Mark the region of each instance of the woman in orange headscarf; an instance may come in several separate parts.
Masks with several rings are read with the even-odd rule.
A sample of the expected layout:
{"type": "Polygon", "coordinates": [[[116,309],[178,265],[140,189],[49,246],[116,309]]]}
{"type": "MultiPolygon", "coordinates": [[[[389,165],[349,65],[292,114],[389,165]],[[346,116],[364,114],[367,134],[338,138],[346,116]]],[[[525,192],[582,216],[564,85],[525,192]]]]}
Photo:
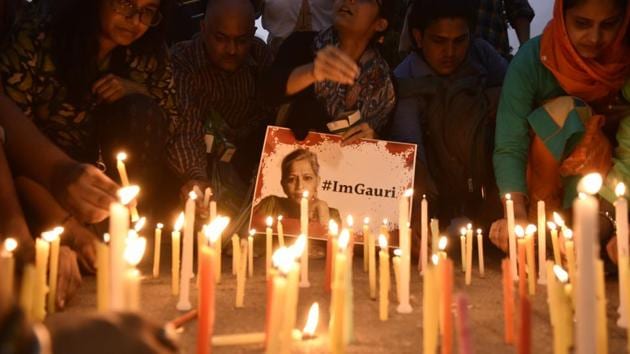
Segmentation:
{"type": "MultiPolygon", "coordinates": [[[[536,201],[541,200],[547,201],[547,211],[553,211],[568,206],[575,195],[575,181],[588,172],[598,172],[606,177],[606,184],[599,195],[611,201],[615,198],[610,186],[621,180],[630,181],[630,161],[623,160],[624,151],[630,155],[630,117],[627,104],[621,104],[620,92],[624,82],[630,75],[630,48],[625,38],[630,20],[630,5],[628,0],[556,0],[553,19],[549,23],[542,36],[534,38],[522,46],[510,66],[505,80],[498,112],[495,140],[494,164],[497,183],[502,196],[510,192],[515,203],[515,215],[517,220],[524,223],[535,214],[536,201]],[[624,124],[626,120],[629,128],[623,129],[624,124]],[[617,146],[614,156],[612,146],[617,146]]],[[[492,224],[491,240],[501,248],[507,248],[507,231],[505,218],[492,224]]]]}

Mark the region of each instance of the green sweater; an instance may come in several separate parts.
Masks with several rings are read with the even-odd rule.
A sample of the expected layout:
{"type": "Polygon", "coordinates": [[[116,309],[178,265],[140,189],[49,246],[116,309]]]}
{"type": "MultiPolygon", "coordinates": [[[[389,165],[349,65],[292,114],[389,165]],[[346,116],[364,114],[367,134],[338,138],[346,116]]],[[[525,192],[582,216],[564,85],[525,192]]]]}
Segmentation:
{"type": "MultiPolygon", "coordinates": [[[[508,68],[498,109],[493,160],[497,184],[501,195],[508,193],[518,192],[527,193],[526,172],[530,142],[530,125],[528,121],[528,116],[546,101],[558,97],[567,95],[551,72],[544,66],[540,59],[540,37],[535,37],[522,46],[508,68]]],[[[617,182],[623,181],[630,186],[630,117],[622,120],[617,134],[618,146],[614,154],[614,166],[606,179],[606,183],[600,194],[610,201],[614,201],[614,187],[617,182]]]]}

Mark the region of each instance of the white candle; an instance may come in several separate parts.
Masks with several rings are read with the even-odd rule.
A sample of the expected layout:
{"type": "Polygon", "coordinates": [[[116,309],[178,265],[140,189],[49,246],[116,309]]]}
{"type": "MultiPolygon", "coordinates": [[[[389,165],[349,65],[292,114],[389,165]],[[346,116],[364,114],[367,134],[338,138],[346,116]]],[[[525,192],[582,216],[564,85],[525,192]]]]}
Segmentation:
{"type": "Polygon", "coordinates": [[[109,232],[110,238],[109,249],[110,264],[109,275],[110,281],[109,294],[109,303],[111,311],[120,311],[124,310],[124,296],[121,285],[123,282],[123,278],[125,269],[124,258],[125,241],[127,237],[129,229],[129,211],[126,205],[132,202],[139,192],[139,188],[135,186],[129,186],[118,191],[118,195],[120,199],[120,203],[112,203],[110,206],[110,217],[109,232]]]}
{"type": "Polygon", "coordinates": [[[309,195],[308,191],[304,191],[300,204],[300,215],[301,235],[305,235],[306,239],[305,249],[301,256],[300,272],[300,280],[299,287],[310,287],[310,284],[308,276],[309,274],[309,254],[308,235],[309,213],[308,205],[309,195]]]}
{"type": "Polygon", "coordinates": [[[392,259],[392,263],[394,272],[395,283],[396,287],[396,298],[399,303],[400,301],[400,263],[401,253],[400,249],[395,249],[393,252],[394,255],[392,259]]]}
{"type": "MultiPolygon", "coordinates": [[[[431,237],[432,237],[431,242],[431,254],[434,254],[438,252],[439,234],[439,220],[437,219],[431,219],[430,221],[431,237]]],[[[426,260],[429,261],[429,259],[426,260]]]]}
{"type": "Polygon", "coordinates": [[[546,215],[545,202],[541,200],[537,202],[538,222],[538,262],[539,266],[538,273],[538,284],[546,284],[547,277],[546,272],[546,260],[547,262],[546,253],[546,215]]]}
{"type": "Polygon", "coordinates": [[[429,223],[428,216],[428,202],[425,195],[423,195],[421,203],[421,235],[419,265],[419,269],[422,273],[426,269],[428,262],[428,240],[429,236],[428,223],[429,223]]]}
{"type": "Polygon", "coordinates": [[[233,252],[232,257],[232,274],[235,275],[237,274],[237,270],[240,263],[240,239],[238,235],[237,234],[233,234],[232,239],[232,248],[233,252]]]}
{"type": "Polygon", "coordinates": [[[14,275],[15,271],[15,261],[13,255],[13,251],[17,248],[18,242],[13,238],[8,238],[4,240],[2,250],[0,250],[0,313],[4,314],[14,302],[14,295],[15,279],[14,275]]]}
{"type": "Polygon", "coordinates": [[[32,264],[26,264],[23,269],[22,282],[20,286],[20,290],[19,305],[23,312],[25,316],[29,322],[33,320],[33,312],[34,300],[36,285],[36,275],[37,271],[35,266],[32,264]]]}
{"type": "Polygon", "coordinates": [[[171,269],[172,283],[172,294],[175,296],[179,295],[179,284],[180,264],[181,242],[181,237],[180,230],[182,229],[184,222],[184,213],[182,212],[178,217],[175,224],[174,229],[171,235],[172,237],[172,265],[171,269]]]}
{"type": "Polygon", "coordinates": [[[473,245],[473,234],[472,225],[468,223],[466,233],[466,264],[465,281],[466,285],[470,285],[472,282],[472,263],[473,255],[472,257],[473,245]]]}
{"type": "Polygon", "coordinates": [[[467,229],[463,226],[460,230],[460,248],[461,260],[462,272],[466,272],[466,263],[467,265],[466,258],[466,237],[467,229]]]}
{"type": "Polygon", "coordinates": [[[527,263],[527,272],[529,295],[535,295],[536,287],[535,261],[534,242],[534,234],[537,230],[536,225],[531,224],[526,227],[526,239],[527,247],[526,251],[527,263]]]}
{"type": "Polygon", "coordinates": [[[370,234],[369,225],[370,219],[367,217],[364,218],[363,229],[363,261],[364,271],[367,272],[369,271],[369,253],[368,249],[369,245],[369,240],[370,234]]]}
{"type": "MultiPolygon", "coordinates": [[[[369,260],[368,265],[369,286],[370,292],[370,299],[376,299],[376,259],[375,261],[376,255],[376,246],[375,237],[372,233],[368,235],[369,239],[367,240],[368,244],[368,256],[369,260]]],[[[380,235],[384,238],[386,236],[380,235]]]]}
{"type": "Polygon", "coordinates": [[[399,200],[399,224],[400,246],[402,253],[401,259],[400,280],[400,302],[397,311],[400,313],[411,313],[413,310],[410,304],[409,299],[410,271],[410,249],[411,245],[409,225],[409,210],[410,204],[409,200],[413,194],[413,190],[406,190],[399,200]]]}
{"type": "Polygon", "coordinates": [[[162,223],[157,223],[154,236],[154,252],[153,273],[152,271],[153,277],[159,277],[160,265],[161,242],[161,237],[163,225],[162,223]]]}
{"type": "MultiPolygon", "coordinates": [[[[558,236],[558,232],[556,223],[550,221],[546,223],[548,224],[547,225],[550,230],[552,245],[554,264],[561,264],[561,260],[559,247],[558,236]]],[[[553,214],[556,215],[556,213],[553,214]]]]}
{"type": "MultiPolygon", "coordinates": [[[[130,184],[126,169],[125,163],[123,162],[127,159],[127,155],[125,152],[121,152],[116,155],[117,161],[117,169],[121,178],[121,182],[123,187],[130,187],[130,184]]],[[[135,205],[131,204],[130,208],[131,210],[132,221],[138,221],[139,217],[137,209],[135,205]]],[[[125,204],[127,203],[122,203],[125,204]]]]}
{"type": "Polygon", "coordinates": [[[344,229],[339,238],[339,251],[335,258],[335,273],[332,288],[330,323],[329,327],[330,337],[330,348],[332,353],[345,353],[346,343],[344,339],[344,329],[346,317],[345,304],[346,299],[347,283],[346,279],[347,275],[347,248],[349,240],[349,233],[344,229]]]}
{"type": "MultiPolygon", "coordinates": [[[[212,196],[213,195],[212,190],[210,187],[206,187],[204,191],[203,198],[203,204],[205,208],[209,208],[210,200],[210,199],[212,196]]],[[[213,218],[211,216],[210,220],[211,222],[213,218]]]]}
{"type": "Polygon", "coordinates": [[[483,236],[482,231],[481,229],[477,229],[477,242],[478,250],[479,268],[480,276],[483,277],[485,276],[485,263],[484,259],[483,240],[483,236]]]}
{"type": "Polygon", "coordinates": [[[389,254],[386,237],[380,233],[379,238],[380,253],[379,251],[379,270],[380,274],[379,289],[379,318],[382,322],[388,319],[389,294],[390,282],[389,259],[389,254]]]}
{"type": "Polygon", "coordinates": [[[50,246],[48,242],[41,239],[36,239],[36,272],[35,295],[33,303],[33,318],[37,321],[43,321],[46,314],[46,295],[48,291],[47,286],[47,278],[48,264],[49,250],[50,246]]]}
{"type": "Polygon", "coordinates": [[[279,246],[282,247],[286,246],[285,245],[284,236],[283,223],[282,225],[283,216],[278,214],[276,226],[278,235],[279,246]]]}
{"type": "MultiPolygon", "coordinates": [[[[621,258],[629,256],[628,249],[628,204],[625,196],[626,188],[624,183],[620,183],[616,186],[615,190],[617,197],[618,197],[614,204],[617,235],[618,269],[619,278],[621,276],[621,258]]],[[[619,318],[617,322],[618,326],[625,328],[628,326],[628,320],[625,307],[625,301],[620,301],[618,309],[619,318]]],[[[619,299],[625,299],[628,295],[625,287],[619,286],[619,299]]],[[[619,280],[619,284],[621,284],[621,277],[619,280]]]]}
{"type": "Polygon", "coordinates": [[[124,311],[139,312],[140,310],[140,273],[136,267],[141,261],[145,251],[147,242],[145,238],[139,237],[135,233],[131,233],[127,240],[124,254],[124,258],[128,266],[124,278],[123,286],[125,297],[124,311]]]}
{"type": "Polygon", "coordinates": [[[602,184],[602,177],[597,174],[590,174],[582,178],[578,186],[579,196],[573,203],[575,226],[575,234],[577,242],[578,281],[576,292],[576,326],[575,341],[577,354],[589,354],[596,353],[597,302],[596,297],[597,284],[595,271],[596,265],[595,261],[599,252],[598,247],[598,221],[599,203],[593,195],[598,192],[602,184]]]}
{"type": "Polygon", "coordinates": [[[43,233],[42,235],[50,244],[49,271],[49,289],[47,307],[48,313],[55,313],[55,301],[57,293],[58,272],[59,262],[60,240],[60,235],[64,230],[61,226],[52,231],[43,233]]]}
{"type": "Polygon", "coordinates": [[[513,201],[511,198],[511,194],[507,193],[505,196],[507,225],[508,229],[509,245],[509,256],[512,276],[514,281],[518,280],[517,260],[516,249],[516,239],[514,231],[515,225],[514,206],[513,201]]]}
{"type": "Polygon", "coordinates": [[[273,253],[272,246],[272,229],[273,219],[270,215],[266,219],[266,236],[265,240],[266,248],[266,275],[268,277],[270,276],[272,261],[272,251],[273,253]]]}
{"type": "Polygon", "coordinates": [[[240,262],[237,273],[237,284],[235,306],[237,308],[242,308],[244,305],[244,296],[246,280],[246,272],[248,260],[248,240],[243,239],[241,242],[241,257],[240,262]]]}
{"type": "Polygon", "coordinates": [[[251,229],[253,230],[250,230],[247,242],[248,242],[248,253],[247,251],[248,259],[248,275],[249,277],[253,277],[254,268],[253,257],[254,241],[254,237],[256,233],[256,229],[251,229]]]}
{"type": "Polygon", "coordinates": [[[179,300],[176,307],[180,311],[189,311],[192,307],[190,300],[190,281],[193,276],[193,244],[195,217],[195,208],[197,196],[195,192],[190,192],[189,197],[185,205],[185,218],[183,238],[182,261],[180,284],[179,300]]]}

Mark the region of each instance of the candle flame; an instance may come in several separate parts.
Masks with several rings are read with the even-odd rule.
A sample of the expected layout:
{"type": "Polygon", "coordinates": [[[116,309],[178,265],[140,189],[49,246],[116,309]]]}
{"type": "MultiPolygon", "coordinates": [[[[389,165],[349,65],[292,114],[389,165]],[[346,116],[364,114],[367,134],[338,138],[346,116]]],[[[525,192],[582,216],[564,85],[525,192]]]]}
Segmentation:
{"type": "Polygon", "coordinates": [[[556,224],[554,222],[548,221],[547,223],[547,227],[551,230],[556,230],[557,228],[556,224]]]}
{"type": "Polygon", "coordinates": [[[104,233],[103,238],[103,239],[105,243],[109,243],[111,238],[110,234],[108,233],[104,233]]]}
{"type": "Polygon", "coordinates": [[[402,252],[401,249],[396,249],[392,252],[395,254],[393,255],[398,257],[402,256],[402,252]]]}
{"type": "Polygon", "coordinates": [[[467,229],[465,227],[461,227],[463,228],[460,228],[460,234],[461,236],[465,236],[467,232],[467,229]]]}
{"type": "Polygon", "coordinates": [[[55,227],[52,231],[58,234],[59,235],[64,234],[62,233],[66,230],[62,227],[60,226],[56,226],[58,227],[55,227]]]}
{"type": "Polygon", "coordinates": [[[567,283],[569,279],[569,275],[568,274],[561,266],[556,264],[556,265],[553,266],[553,271],[558,280],[563,283],[567,283]]]}
{"type": "Polygon", "coordinates": [[[272,262],[275,267],[279,269],[282,273],[287,274],[290,270],[294,262],[293,254],[289,248],[285,247],[281,247],[274,252],[272,256],[272,262]]]}
{"type": "Polygon", "coordinates": [[[439,256],[437,254],[433,254],[431,258],[431,260],[434,266],[437,266],[439,262],[439,256]]]}
{"type": "Polygon", "coordinates": [[[387,226],[389,224],[389,220],[386,218],[384,218],[382,222],[382,224],[387,226]]]}
{"type": "Polygon", "coordinates": [[[283,215],[278,215],[277,217],[277,221],[280,222],[283,220],[283,215]]]}
{"type": "Polygon", "coordinates": [[[138,265],[142,259],[145,251],[147,242],[146,238],[142,237],[132,237],[126,239],[126,247],[124,253],[124,259],[130,266],[134,267],[138,265]]]}
{"type": "Polygon", "coordinates": [[[162,228],[163,230],[164,225],[161,223],[157,223],[156,228],[161,230],[162,228]]]}
{"type": "Polygon", "coordinates": [[[514,230],[517,237],[519,238],[523,238],[525,235],[525,231],[521,225],[516,225],[515,230],[514,230]]]}
{"type": "Polygon", "coordinates": [[[382,234],[380,234],[378,239],[379,245],[382,250],[386,250],[388,246],[387,238],[382,234]]]}
{"type": "Polygon", "coordinates": [[[565,239],[568,240],[572,240],[573,238],[573,231],[571,229],[567,228],[566,228],[562,230],[562,233],[565,239]]]}
{"type": "Polygon", "coordinates": [[[329,234],[333,236],[337,236],[339,232],[339,227],[337,223],[332,219],[330,219],[329,222],[328,228],[329,234]]]}
{"type": "Polygon", "coordinates": [[[370,221],[370,218],[369,217],[365,217],[363,221],[364,225],[369,225],[370,221]]]}
{"type": "Polygon", "coordinates": [[[505,194],[505,199],[507,200],[511,200],[512,198],[510,193],[506,193],[508,194],[505,194]]]}
{"type": "Polygon", "coordinates": [[[18,244],[17,240],[11,237],[4,239],[3,246],[5,251],[10,253],[14,251],[17,248],[18,244]]]}
{"type": "Polygon", "coordinates": [[[468,223],[466,227],[467,230],[472,230],[472,224],[470,223],[468,223]]]}
{"type": "Polygon", "coordinates": [[[127,205],[133,201],[137,196],[138,195],[140,190],[139,186],[134,185],[130,185],[132,186],[124,187],[118,190],[117,194],[122,205],[127,205]]]}
{"type": "Polygon", "coordinates": [[[120,152],[116,155],[116,159],[121,162],[126,160],[128,156],[127,155],[125,152],[120,152]]]}
{"type": "Polygon", "coordinates": [[[413,196],[413,191],[414,193],[413,189],[407,189],[406,191],[405,189],[404,196],[405,198],[409,198],[413,196]]]}
{"type": "Polygon", "coordinates": [[[189,199],[194,200],[196,200],[198,196],[197,194],[194,190],[190,192],[189,191],[188,197],[189,195],[189,199]]]}
{"type": "Polygon", "coordinates": [[[531,224],[530,224],[526,227],[525,231],[527,235],[532,235],[537,232],[537,227],[535,225],[531,224]]]}
{"type": "Polygon", "coordinates": [[[425,200],[426,200],[426,194],[423,194],[422,199],[425,200]]]}
{"type": "Polygon", "coordinates": [[[480,228],[478,230],[477,228],[477,233],[480,237],[482,234],[482,229],[480,228]]]}
{"type": "Polygon", "coordinates": [[[319,306],[317,302],[314,302],[310,308],[308,314],[307,321],[303,330],[303,334],[310,337],[313,337],[317,329],[318,324],[319,320],[319,306]]]}
{"type": "Polygon", "coordinates": [[[230,222],[230,218],[223,216],[217,216],[213,221],[208,224],[204,231],[207,239],[213,244],[218,240],[221,234],[225,229],[230,222]]]}
{"type": "Polygon", "coordinates": [[[593,195],[597,194],[601,188],[603,183],[603,180],[601,175],[597,173],[590,173],[582,178],[578,184],[578,190],[580,193],[584,193],[588,194],[593,195]]]}
{"type": "Polygon", "coordinates": [[[255,235],[257,231],[254,229],[250,229],[249,232],[249,236],[251,237],[255,236],[255,235]]]}
{"type": "Polygon", "coordinates": [[[273,218],[270,216],[269,215],[266,219],[266,225],[267,227],[271,227],[273,224],[273,218]]]}
{"type": "Polygon", "coordinates": [[[302,234],[299,235],[299,236],[292,246],[289,247],[294,259],[300,258],[305,250],[307,241],[307,239],[306,235],[302,234]]]}
{"type": "Polygon", "coordinates": [[[176,220],[174,227],[174,230],[178,232],[181,230],[184,224],[185,220],[185,216],[183,212],[181,212],[176,220]]]}
{"type": "Polygon", "coordinates": [[[344,252],[348,246],[350,238],[350,234],[348,230],[347,229],[343,229],[339,237],[338,243],[339,249],[340,251],[344,252]]]}
{"type": "Polygon", "coordinates": [[[557,212],[553,212],[553,218],[556,225],[562,228],[563,227],[565,226],[564,220],[563,219],[557,212]]]}
{"type": "Polygon", "coordinates": [[[307,191],[303,191],[302,196],[303,198],[307,199],[309,196],[309,192],[307,191]]]}
{"type": "Polygon", "coordinates": [[[438,248],[440,251],[444,251],[446,248],[448,244],[448,238],[445,236],[441,236],[439,239],[438,244],[438,248]]]}
{"type": "Polygon", "coordinates": [[[352,228],[354,224],[354,219],[352,215],[348,215],[346,219],[346,222],[349,227],[352,228]]]}
{"type": "Polygon", "coordinates": [[[46,241],[50,243],[57,239],[59,237],[59,233],[54,230],[50,230],[52,231],[48,231],[42,232],[41,237],[46,241]]]}
{"type": "Polygon", "coordinates": [[[145,217],[141,217],[136,223],[134,227],[134,229],[136,232],[140,232],[142,230],[146,223],[146,219],[145,217]]]}
{"type": "Polygon", "coordinates": [[[623,182],[619,182],[621,183],[618,183],[615,189],[615,193],[617,197],[622,197],[624,196],[626,191],[626,187],[624,183],[623,182]]]}

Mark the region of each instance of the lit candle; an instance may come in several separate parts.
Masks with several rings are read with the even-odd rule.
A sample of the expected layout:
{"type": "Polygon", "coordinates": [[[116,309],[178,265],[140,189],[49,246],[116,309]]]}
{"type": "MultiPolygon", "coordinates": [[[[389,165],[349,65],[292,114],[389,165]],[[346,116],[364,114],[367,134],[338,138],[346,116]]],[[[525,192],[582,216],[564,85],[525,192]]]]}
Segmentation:
{"type": "Polygon", "coordinates": [[[300,280],[299,287],[310,287],[310,283],[308,278],[309,268],[309,253],[308,236],[309,214],[308,202],[309,200],[309,195],[308,191],[304,191],[300,204],[300,215],[301,235],[305,235],[306,239],[305,249],[301,257],[300,272],[300,280]]]}
{"type": "MultiPolygon", "coordinates": [[[[130,185],[124,161],[127,159],[127,155],[125,152],[121,152],[116,155],[117,163],[117,169],[121,178],[121,182],[123,187],[129,187],[130,185]]],[[[136,221],[139,219],[139,215],[136,206],[133,204],[130,205],[131,213],[131,217],[132,221],[136,221]]]]}
{"type": "Polygon", "coordinates": [[[508,229],[509,245],[509,254],[511,270],[514,280],[518,280],[517,269],[517,262],[515,229],[515,225],[514,206],[513,201],[511,198],[511,194],[505,194],[506,211],[507,225],[508,229]]]}
{"type": "Polygon", "coordinates": [[[570,296],[565,289],[569,280],[567,272],[558,265],[554,265],[550,260],[547,265],[549,305],[554,335],[554,354],[568,354],[572,344],[573,332],[573,314],[570,296]]]}
{"type": "Polygon", "coordinates": [[[238,235],[234,233],[231,239],[232,241],[232,271],[233,275],[237,274],[238,267],[240,263],[240,239],[238,235]]]}
{"type": "Polygon", "coordinates": [[[439,301],[436,270],[437,271],[438,256],[433,254],[432,261],[432,265],[426,268],[423,275],[423,349],[422,353],[435,354],[437,349],[438,335],[439,301]]]}
{"type": "Polygon", "coordinates": [[[466,237],[467,229],[463,226],[460,230],[460,246],[461,262],[462,272],[466,272],[466,237]]]}
{"type": "Polygon", "coordinates": [[[547,258],[546,257],[546,217],[545,202],[541,200],[537,202],[538,224],[538,262],[539,266],[538,273],[538,284],[546,284],[547,277],[546,274],[546,268],[545,266],[547,258]]]}
{"type": "Polygon", "coordinates": [[[125,273],[123,285],[125,297],[124,311],[138,312],[140,309],[140,273],[136,267],[140,262],[144,254],[146,247],[146,239],[142,237],[139,237],[133,232],[130,237],[127,238],[126,247],[124,254],[124,258],[129,267],[125,273]]]}
{"type": "Polygon", "coordinates": [[[330,292],[331,290],[332,277],[334,276],[334,258],[337,252],[337,238],[339,230],[337,224],[334,220],[330,219],[329,222],[328,230],[327,247],[326,260],[325,275],[324,288],[326,292],[330,292]]]}
{"type": "Polygon", "coordinates": [[[273,219],[270,215],[266,219],[266,236],[265,240],[266,248],[266,277],[269,277],[272,263],[272,229],[273,219]]]}
{"type": "Polygon", "coordinates": [[[124,272],[126,267],[124,260],[125,241],[127,237],[129,229],[129,210],[126,206],[132,202],[139,192],[139,187],[135,186],[123,187],[118,191],[119,203],[112,203],[110,206],[110,216],[109,233],[110,237],[109,250],[110,261],[109,262],[110,269],[109,270],[109,306],[111,311],[120,311],[124,310],[124,299],[123,288],[119,285],[123,283],[124,272]]]}
{"type": "MultiPolygon", "coordinates": [[[[614,204],[615,210],[618,262],[619,283],[621,286],[621,262],[618,261],[625,257],[629,257],[628,246],[628,204],[625,197],[626,187],[624,183],[618,183],[615,189],[617,199],[614,204]]],[[[618,326],[626,328],[628,325],[628,320],[624,306],[624,301],[620,301],[618,309],[619,318],[617,322],[618,326]]],[[[623,299],[630,295],[626,292],[628,288],[619,286],[619,299],[623,299]]]]}
{"type": "Polygon", "coordinates": [[[578,241],[577,246],[577,266],[578,272],[577,277],[579,281],[576,290],[577,294],[576,303],[576,349],[577,354],[595,353],[597,351],[596,338],[597,311],[595,261],[596,256],[599,252],[598,243],[599,203],[593,195],[599,192],[602,184],[602,177],[597,174],[589,174],[582,178],[578,185],[579,196],[574,202],[573,206],[575,226],[575,236],[578,241]]]}
{"type": "Polygon", "coordinates": [[[531,224],[526,227],[526,245],[527,269],[528,287],[529,295],[535,295],[536,289],[536,280],[534,244],[534,233],[536,233],[536,226],[531,224]]]}
{"type": "Polygon", "coordinates": [[[192,307],[190,300],[190,281],[193,276],[193,239],[195,223],[195,210],[197,195],[195,192],[191,191],[185,205],[185,217],[183,237],[182,257],[182,261],[180,281],[180,285],[179,300],[176,307],[179,311],[189,311],[192,307]]]}
{"type": "Polygon", "coordinates": [[[466,285],[470,285],[472,282],[472,261],[473,257],[472,253],[473,249],[473,234],[472,225],[468,223],[466,233],[466,264],[465,281],[466,285]]]}
{"type": "Polygon", "coordinates": [[[575,249],[574,244],[573,233],[571,229],[565,228],[563,232],[565,247],[565,254],[567,262],[567,267],[570,281],[573,285],[577,284],[576,269],[575,249]]]}
{"type": "Polygon", "coordinates": [[[509,259],[504,259],[502,262],[503,288],[504,321],[504,328],[505,342],[508,344],[514,344],[514,307],[513,286],[513,282],[511,274],[511,267],[509,259]]]}
{"type": "MultiPolygon", "coordinates": [[[[222,258],[223,236],[223,228],[216,237],[216,241],[213,243],[214,247],[215,253],[213,258],[215,262],[213,270],[213,275],[216,284],[220,283],[221,279],[222,269],[222,258]]],[[[217,217],[216,212],[216,202],[211,201],[211,207],[214,203],[215,207],[214,212],[214,216],[212,217],[210,222],[214,221],[217,217]]]]}
{"type": "Polygon", "coordinates": [[[368,256],[369,260],[368,265],[368,269],[370,296],[371,299],[376,299],[376,255],[376,248],[375,235],[371,234],[368,234],[368,256]]]}
{"type": "Polygon", "coordinates": [[[23,269],[22,280],[20,290],[19,304],[25,316],[29,322],[33,320],[33,312],[34,300],[36,285],[35,286],[37,273],[36,268],[33,264],[26,264],[23,269]]]}
{"type": "Polygon", "coordinates": [[[315,338],[315,334],[317,330],[317,326],[319,321],[319,304],[316,302],[311,305],[308,313],[307,320],[304,328],[302,332],[302,339],[310,339],[315,338]]]}
{"type": "Polygon", "coordinates": [[[383,219],[382,223],[379,228],[379,234],[381,234],[385,235],[388,240],[390,240],[389,227],[389,221],[386,217],[385,219],[383,219]]]}
{"type": "Polygon", "coordinates": [[[350,235],[346,229],[340,235],[338,244],[339,248],[339,252],[335,256],[335,270],[334,279],[332,287],[330,323],[329,327],[330,337],[330,348],[333,354],[345,353],[344,326],[346,293],[346,287],[347,257],[347,248],[350,235]]]}
{"type": "Polygon", "coordinates": [[[428,209],[428,202],[424,194],[421,201],[421,229],[420,227],[421,235],[420,249],[419,266],[419,271],[422,272],[426,269],[428,262],[428,243],[429,233],[428,226],[429,228],[428,209]]]}
{"type": "Polygon", "coordinates": [[[242,308],[244,305],[244,297],[246,278],[246,274],[248,259],[248,240],[243,239],[245,240],[241,240],[241,257],[239,267],[237,273],[237,284],[235,306],[237,308],[242,308]]]}
{"type": "MultiPolygon", "coordinates": [[[[203,198],[203,205],[205,208],[209,208],[210,200],[210,199],[212,196],[213,195],[212,190],[210,187],[206,187],[204,191],[203,198]]],[[[216,214],[210,217],[210,221],[212,221],[215,216],[216,218],[216,214]]]]}
{"type": "Polygon", "coordinates": [[[15,271],[15,261],[13,255],[13,251],[17,248],[18,244],[14,238],[6,238],[2,245],[2,250],[0,250],[0,313],[5,314],[6,312],[14,302],[13,296],[14,296],[15,279],[14,275],[15,271]]]}
{"type": "Polygon", "coordinates": [[[109,295],[109,277],[108,273],[109,255],[109,247],[107,243],[109,240],[109,235],[105,234],[106,238],[105,243],[96,241],[97,261],[97,310],[100,312],[107,312],[109,308],[108,293],[109,295]]]}
{"type": "Polygon", "coordinates": [[[283,225],[282,220],[283,222],[283,217],[282,215],[278,215],[277,217],[277,221],[276,225],[278,236],[279,245],[280,247],[284,247],[285,246],[284,233],[283,225]]]}
{"type": "Polygon", "coordinates": [[[394,253],[394,257],[392,258],[392,262],[394,271],[394,275],[396,286],[396,298],[400,303],[400,269],[401,251],[400,249],[396,249],[392,252],[394,253]]]}
{"type": "Polygon", "coordinates": [[[288,281],[287,276],[293,265],[293,258],[291,253],[288,248],[280,247],[273,255],[273,265],[279,269],[272,278],[271,289],[269,296],[269,310],[267,311],[266,348],[266,353],[280,353],[287,352],[282,348],[289,343],[283,343],[283,336],[280,334],[283,327],[284,314],[286,303],[288,281]]]}
{"type": "Polygon", "coordinates": [[[380,274],[379,289],[379,317],[381,321],[386,321],[388,318],[389,292],[390,284],[389,255],[387,241],[386,237],[380,233],[379,238],[379,245],[381,249],[379,253],[379,270],[380,274]]]}
{"type": "Polygon", "coordinates": [[[409,224],[408,222],[409,218],[410,200],[413,194],[413,190],[409,189],[403,194],[399,200],[399,224],[400,246],[402,253],[401,257],[400,276],[400,302],[397,311],[400,313],[410,313],[413,311],[409,301],[410,268],[410,250],[411,244],[409,224]]]}
{"type": "Polygon", "coordinates": [[[518,224],[515,228],[515,234],[517,238],[518,246],[518,261],[519,283],[519,296],[521,299],[527,296],[526,271],[526,252],[527,246],[525,236],[525,230],[518,224]]]}
{"type": "Polygon", "coordinates": [[[452,314],[452,295],[454,283],[454,269],[453,260],[446,258],[440,258],[440,269],[442,273],[440,276],[442,279],[441,284],[442,288],[441,292],[440,313],[440,322],[442,325],[442,340],[441,344],[442,354],[451,354],[452,352],[453,341],[452,314]]]}
{"type": "Polygon", "coordinates": [[[180,254],[181,245],[181,236],[180,231],[183,226],[185,218],[183,211],[178,217],[175,223],[174,228],[171,235],[172,241],[172,265],[171,269],[172,283],[172,294],[175,296],[179,295],[180,254]]]}
{"type": "Polygon", "coordinates": [[[480,276],[483,277],[485,276],[485,263],[484,259],[483,240],[483,236],[482,231],[481,229],[477,229],[477,243],[479,264],[479,268],[480,276]]]}
{"type": "Polygon", "coordinates": [[[430,221],[431,237],[432,237],[431,244],[431,253],[433,254],[437,252],[437,248],[439,240],[439,220],[437,219],[431,219],[430,221]]]}
{"type": "Polygon", "coordinates": [[[60,236],[64,231],[63,227],[56,227],[53,231],[42,234],[46,241],[50,243],[49,272],[49,291],[47,301],[47,310],[50,314],[55,312],[55,301],[57,293],[58,274],[59,262],[60,240],[60,236]]]}
{"type": "Polygon", "coordinates": [[[160,267],[161,244],[161,236],[163,227],[163,223],[158,223],[155,230],[154,237],[154,249],[153,276],[154,278],[159,277],[160,267]]]}
{"type": "MultiPolygon", "coordinates": [[[[561,264],[561,259],[559,246],[558,233],[557,227],[556,223],[549,221],[551,222],[547,222],[547,225],[550,230],[551,238],[552,242],[552,246],[554,258],[554,263],[557,264],[561,264]]],[[[555,212],[554,215],[558,215],[555,212]]]]}
{"type": "Polygon", "coordinates": [[[33,306],[33,318],[37,321],[43,321],[46,314],[46,293],[48,292],[47,285],[47,278],[49,250],[50,246],[48,242],[44,240],[42,234],[42,238],[36,240],[36,272],[35,295],[33,306]]]}
{"type": "Polygon", "coordinates": [[[370,237],[369,232],[369,219],[367,216],[365,219],[364,217],[363,230],[363,261],[364,271],[368,273],[369,267],[369,241],[370,237]]]}
{"type": "Polygon", "coordinates": [[[284,318],[281,333],[282,340],[284,344],[284,350],[280,353],[290,353],[292,342],[292,333],[296,323],[297,310],[299,291],[300,264],[296,262],[302,255],[306,248],[307,240],[307,236],[300,236],[289,249],[292,261],[287,274],[287,294],[284,306],[285,309],[282,315],[284,318]]]}
{"type": "Polygon", "coordinates": [[[250,230],[247,242],[248,242],[248,253],[247,251],[248,259],[248,275],[249,277],[253,277],[254,267],[253,259],[254,241],[254,237],[256,233],[256,229],[251,229],[253,230],[250,230]]]}

